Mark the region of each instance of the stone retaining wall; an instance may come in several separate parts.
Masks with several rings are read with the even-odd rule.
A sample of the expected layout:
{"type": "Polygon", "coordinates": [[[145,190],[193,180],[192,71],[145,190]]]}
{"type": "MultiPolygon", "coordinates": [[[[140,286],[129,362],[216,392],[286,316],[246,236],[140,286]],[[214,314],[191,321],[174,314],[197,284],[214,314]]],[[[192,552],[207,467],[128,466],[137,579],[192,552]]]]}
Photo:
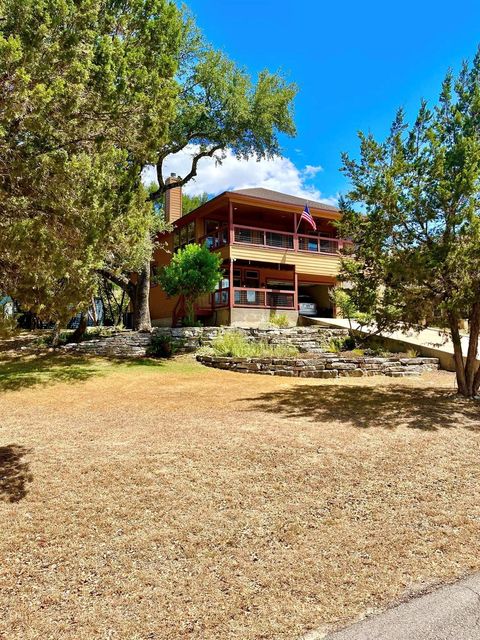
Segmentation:
{"type": "Polygon", "coordinates": [[[296,377],[325,378],[352,377],[383,375],[394,377],[403,377],[417,375],[439,368],[439,360],[435,358],[405,358],[392,356],[388,358],[376,357],[354,357],[342,356],[332,353],[325,353],[320,356],[301,358],[243,358],[208,356],[198,355],[197,360],[206,366],[239,372],[296,377]]]}
{"type": "Polygon", "coordinates": [[[107,337],[88,340],[77,344],[73,343],[65,345],[63,349],[69,352],[119,358],[128,357],[144,357],[148,346],[153,336],[164,335],[179,343],[181,352],[193,352],[203,346],[209,346],[218,335],[230,331],[242,332],[249,341],[264,340],[271,344],[290,344],[296,346],[302,353],[320,353],[326,350],[332,338],[349,335],[347,330],[327,327],[297,327],[284,329],[274,328],[195,327],[194,327],[184,327],[180,328],[155,328],[151,334],[129,331],[122,331],[107,337]]]}

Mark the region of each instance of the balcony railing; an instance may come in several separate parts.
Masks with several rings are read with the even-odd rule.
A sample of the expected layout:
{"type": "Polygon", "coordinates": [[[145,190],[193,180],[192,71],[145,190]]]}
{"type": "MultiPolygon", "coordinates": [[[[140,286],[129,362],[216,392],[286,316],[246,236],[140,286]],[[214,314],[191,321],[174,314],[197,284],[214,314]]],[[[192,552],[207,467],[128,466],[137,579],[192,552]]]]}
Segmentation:
{"type": "Polygon", "coordinates": [[[313,235],[297,234],[290,232],[281,232],[273,230],[234,225],[234,243],[258,246],[269,248],[314,253],[318,253],[334,255],[338,254],[343,245],[343,240],[339,239],[313,235]]]}
{"type": "Polygon", "coordinates": [[[209,249],[214,250],[224,246],[228,244],[228,232],[226,226],[213,232],[211,232],[203,236],[198,240],[199,244],[206,244],[209,249]]]}
{"type": "Polygon", "coordinates": [[[295,295],[293,291],[285,290],[277,290],[254,288],[233,288],[233,306],[242,307],[267,308],[288,309],[295,309],[295,295]]]}

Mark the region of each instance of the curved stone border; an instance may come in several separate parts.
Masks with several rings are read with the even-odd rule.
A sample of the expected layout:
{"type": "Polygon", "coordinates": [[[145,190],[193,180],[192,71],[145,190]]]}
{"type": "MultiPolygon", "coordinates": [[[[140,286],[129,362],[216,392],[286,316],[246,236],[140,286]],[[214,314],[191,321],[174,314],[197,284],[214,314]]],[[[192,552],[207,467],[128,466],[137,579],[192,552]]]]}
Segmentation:
{"type": "Polygon", "coordinates": [[[393,377],[401,377],[419,375],[439,368],[439,360],[435,358],[404,358],[392,356],[388,358],[376,357],[354,357],[342,356],[332,353],[325,353],[319,356],[291,358],[250,358],[210,356],[198,355],[197,360],[206,366],[239,372],[296,377],[324,378],[355,377],[381,375],[393,377]]]}

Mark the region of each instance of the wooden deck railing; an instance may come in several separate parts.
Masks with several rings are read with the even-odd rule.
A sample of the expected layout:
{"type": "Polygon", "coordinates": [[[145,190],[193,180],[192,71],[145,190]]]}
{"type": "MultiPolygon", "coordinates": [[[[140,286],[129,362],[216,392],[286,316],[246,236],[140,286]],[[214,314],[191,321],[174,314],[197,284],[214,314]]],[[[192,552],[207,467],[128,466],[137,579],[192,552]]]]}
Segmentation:
{"type": "Polygon", "coordinates": [[[293,291],[289,290],[278,290],[255,288],[237,288],[233,288],[233,306],[238,307],[266,308],[295,309],[295,295],[293,291]]]}
{"type": "Polygon", "coordinates": [[[337,238],[323,237],[319,235],[310,235],[244,226],[234,225],[234,243],[252,245],[267,248],[279,249],[300,252],[318,253],[336,255],[342,249],[344,241],[337,238]]]}

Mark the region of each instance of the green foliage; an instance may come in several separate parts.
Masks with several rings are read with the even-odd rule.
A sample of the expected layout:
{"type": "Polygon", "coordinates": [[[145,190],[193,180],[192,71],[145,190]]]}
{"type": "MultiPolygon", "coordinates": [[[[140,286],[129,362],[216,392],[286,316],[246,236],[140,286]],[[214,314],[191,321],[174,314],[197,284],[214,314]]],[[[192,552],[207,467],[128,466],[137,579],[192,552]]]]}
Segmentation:
{"type": "Polygon", "coordinates": [[[163,335],[153,335],[150,343],[146,350],[146,355],[151,357],[170,358],[178,352],[182,345],[177,341],[173,340],[171,336],[163,335]]]}
{"type": "Polygon", "coordinates": [[[166,0],[132,0],[129,4],[99,0],[52,0],[48,2],[29,0],[4,0],[1,4],[0,47],[0,163],[3,168],[0,178],[0,254],[2,258],[0,286],[43,319],[64,322],[78,309],[86,308],[96,285],[96,271],[114,260],[117,269],[134,270],[152,256],[151,234],[157,225],[152,205],[146,203],[146,194],[138,183],[142,166],[149,161],[159,140],[164,140],[177,92],[175,76],[186,25],[179,10],[166,0]]]}
{"type": "Polygon", "coordinates": [[[212,345],[214,354],[218,356],[231,357],[295,357],[298,353],[298,349],[292,345],[282,345],[284,344],[274,345],[269,343],[265,340],[248,340],[241,332],[235,331],[229,331],[216,337],[212,345]]]}
{"type": "Polygon", "coordinates": [[[438,103],[431,109],[423,102],[412,126],[408,126],[400,109],[384,142],[377,142],[372,135],[360,134],[360,160],[354,160],[343,154],[343,171],[353,187],[340,205],[344,216],[340,232],[354,241],[355,255],[344,258],[342,278],[353,286],[349,293],[356,308],[370,314],[381,330],[409,326],[420,326],[424,321],[431,322],[437,311],[448,321],[454,345],[459,391],[465,395],[474,395],[480,386],[480,373],[474,374],[480,322],[480,133],[480,51],[471,66],[465,64],[457,77],[446,74],[438,103]],[[462,317],[468,317],[471,326],[469,355],[465,364],[462,357],[458,323],[462,317]]]}
{"type": "Polygon", "coordinates": [[[182,196],[182,214],[185,215],[199,207],[203,204],[208,201],[209,198],[207,193],[203,193],[198,195],[189,195],[184,193],[182,196]]]}
{"type": "Polygon", "coordinates": [[[262,71],[254,83],[245,70],[238,67],[221,52],[213,50],[200,39],[193,37],[188,41],[190,48],[184,57],[178,73],[179,89],[174,118],[171,119],[167,141],[159,140],[155,163],[159,188],[153,197],[161,200],[166,190],[163,174],[164,161],[169,155],[187,148],[192,156],[191,168],[179,182],[184,185],[197,174],[198,162],[204,157],[215,157],[220,164],[228,149],[238,158],[254,157],[258,159],[275,156],[281,152],[279,134],[294,135],[295,131],[292,113],[292,105],[296,92],[296,87],[286,82],[280,74],[262,71]]]}
{"type": "Polygon", "coordinates": [[[171,296],[184,295],[187,308],[187,321],[190,325],[194,320],[194,301],[201,295],[213,292],[222,277],[221,265],[222,259],[218,254],[210,252],[206,245],[190,244],[175,253],[169,265],[163,268],[158,277],[158,281],[167,294],[171,296]]]}
{"type": "Polygon", "coordinates": [[[408,348],[406,352],[406,355],[410,358],[415,358],[420,357],[421,353],[417,350],[413,348],[408,348]]]}
{"type": "Polygon", "coordinates": [[[344,338],[340,337],[335,337],[331,339],[328,349],[332,352],[337,353],[344,351],[351,351],[355,349],[356,345],[355,339],[350,336],[344,338]]]}
{"type": "Polygon", "coordinates": [[[279,328],[287,328],[291,325],[286,314],[278,314],[272,311],[269,318],[269,322],[275,326],[279,328]]]}
{"type": "Polygon", "coordinates": [[[356,356],[364,356],[365,354],[365,350],[360,348],[356,348],[352,350],[352,354],[356,356]]]}
{"type": "Polygon", "coordinates": [[[15,314],[10,313],[6,312],[5,305],[0,304],[0,339],[3,339],[11,337],[15,335],[19,332],[19,328],[17,323],[17,319],[15,314]]]}
{"type": "Polygon", "coordinates": [[[388,357],[391,355],[391,351],[387,348],[385,343],[382,339],[374,337],[368,337],[364,342],[364,351],[366,355],[382,357],[388,357]]]}
{"type": "Polygon", "coordinates": [[[350,324],[353,319],[360,324],[369,324],[373,318],[367,313],[359,311],[352,296],[347,289],[339,287],[335,287],[330,293],[331,300],[340,311],[341,317],[349,320],[350,324]]]}

